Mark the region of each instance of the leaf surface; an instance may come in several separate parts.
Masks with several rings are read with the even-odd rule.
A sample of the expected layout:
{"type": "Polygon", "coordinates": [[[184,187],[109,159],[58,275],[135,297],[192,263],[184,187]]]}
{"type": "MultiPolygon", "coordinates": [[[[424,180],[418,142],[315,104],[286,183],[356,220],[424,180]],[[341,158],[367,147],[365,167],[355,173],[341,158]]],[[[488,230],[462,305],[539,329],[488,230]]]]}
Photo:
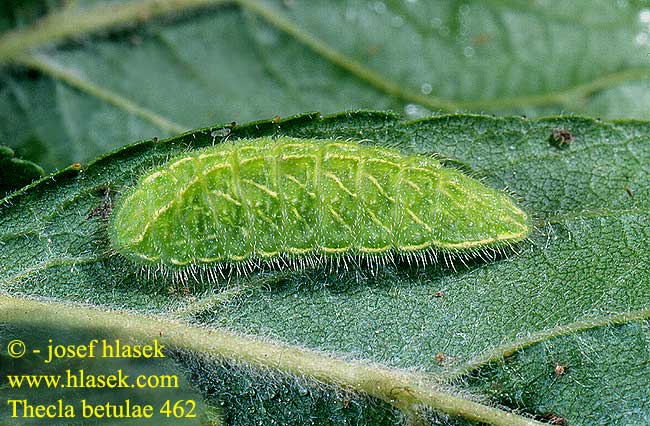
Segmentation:
{"type": "MultiPolygon", "coordinates": [[[[196,381],[212,403],[226,406],[226,420],[239,424],[308,415],[316,410],[334,422],[405,416],[447,424],[458,417],[453,403],[443,404],[447,397],[460,398],[460,403],[481,402],[462,413],[477,413],[498,403],[539,420],[565,416],[571,424],[642,424],[647,421],[647,399],[634,392],[624,408],[614,408],[615,395],[648,387],[648,302],[650,298],[648,228],[650,176],[646,166],[650,153],[650,123],[637,121],[607,122],[577,117],[524,119],[455,114],[410,122],[384,113],[358,112],[331,116],[303,115],[284,120],[208,128],[163,141],[146,141],[121,149],[79,169],[68,168],[7,198],[0,209],[0,285],[4,293],[22,297],[35,297],[152,314],[157,322],[176,317],[182,325],[197,324],[196,341],[174,340],[196,381]],[[331,272],[322,269],[274,271],[233,279],[227,284],[181,282],[149,276],[110,250],[103,213],[148,169],[178,153],[230,139],[279,134],[298,137],[367,139],[408,152],[439,153],[494,188],[508,188],[533,220],[535,230],[529,241],[518,247],[518,253],[502,259],[421,267],[400,264],[379,269],[375,274],[362,270],[331,272]],[[311,369],[297,373],[291,357],[251,359],[234,349],[205,330],[248,336],[270,354],[275,341],[311,369]],[[552,137],[556,129],[569,130],[574,141],[559,147],[552,137]],[[297,403],[289,415],[273,397],[278,393],[297,403]],[[406,383],[395,388],[361,384],[385,382],[406,383]],[[556,362],[567,366],[565,374],[556,376],[556,362]],[[366,371],[355,379],[349,379],[348,371],[366,371]],[[231,396],[254,391],[252,398],[235,398],[231,396]],[[419,405],[433,407],[435,411],[412,410],[419,405]],[[357,411],[341,409],[353,400],[357,411]],[[622,381],[620,368],[633,370],[622,381]],[[359,392],[350,396],[338,387],[359,392]]],[[[128,319],[109,318],[115,328],[128,329],[128,319]]],[[[486,423],[502,424],[497,415],[486,423]]]]}

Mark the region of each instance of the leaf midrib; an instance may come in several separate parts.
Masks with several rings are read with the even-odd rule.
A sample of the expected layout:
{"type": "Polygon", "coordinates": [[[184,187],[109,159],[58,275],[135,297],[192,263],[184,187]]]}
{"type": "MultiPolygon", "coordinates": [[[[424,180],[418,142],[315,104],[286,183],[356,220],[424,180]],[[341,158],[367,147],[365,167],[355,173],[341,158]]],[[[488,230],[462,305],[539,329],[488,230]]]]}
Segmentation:
{"type": "Polygon", "coordinates": [[[115,330],[135,338],[146,339],[152,335],[159,336],[163,344],[191,350],[210,356],[222,357],[264,368],[270,368],[305,377],[350,390],[360,391],[383,400],[406,412],[415,411],[417,406],[423,405],[471,420],[480,420],[493,425],[515,425],[542,426],[539,422],[467,400],[445,390],[437,389],[435,383],[450,383],[476,370],[538,344],[560,337],[605,327],[650,320],[650,308],[614,315],[587,319],[543,330],[485,352],[464,365],[438,376],[432,374],[424,375],[392,369],[378,364],[338,359],[328,354],[285,344],[259,340],[219,330],[187,325],[181,322],[122,311],[118,312],[73,304],[56,302],[41,302],[4,295],[0,295],[0,321],[31,326],[50,326],[54,323],[73,329],[85,328],[88,323],[115,330]]]}
{"type": "Polygon", "coordinates": [[[416,412],[419,406],[427,406],[450,415],[498,426],[543,426],[540,422],[512,413],[478,403],[437,387],[430,377],[388,368],[378,364],[338,359],[330,355],[302,348],[264,341],[219,330],[202,328],[164,319],[127,312],[117,312],[54,302],[41,302],[0,295],[0,322],[41,327],[55,324],[67,329],[87,328],[87,324],[115,330],[122,334],[145,340],[155,335],[162,344],[188,349],[205,355],[226,358],[258,367],[275,369],[295,376],[306,377],[331,385],[367,394],[380,399],[405,412],[416,412]]]}

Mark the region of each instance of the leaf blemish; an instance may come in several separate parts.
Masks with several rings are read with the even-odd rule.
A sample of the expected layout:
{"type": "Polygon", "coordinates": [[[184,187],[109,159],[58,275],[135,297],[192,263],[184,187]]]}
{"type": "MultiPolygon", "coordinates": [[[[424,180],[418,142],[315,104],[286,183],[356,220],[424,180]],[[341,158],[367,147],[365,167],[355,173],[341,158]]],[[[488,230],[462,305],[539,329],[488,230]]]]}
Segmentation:
{"type": "Polygon", "coordinates": [[[545,416],[545,419],[549,421],[547,422],[552,425],[566,425],[566,419],[563,417],[552,413],[545,416]]]}
{"type": "Polygon", "coordinates": [[[436,355],[436,360],[438,365],[440,366],[444,366],[444,363],[446,358],[444,354],[445,353],[439,352],[436,355]]]}
{"type": "Polygon", "coordinates": [[[103,220],[107,220],[110,216],[112,212],[113,206],[111,191],[110,186],[105,188],[101,203],[90,211],[86,217],[86,219],[90,219],[94,217],[98,217],[103,220]]]}
{"type": "Polygon", "coordinates": [[[574,138],[572,134],[569,130],[562,128],[557,128],[552,130],[551,137],[551,143],[558,148],[564,148],[568,147],[571,142],[573,142],[574,138]]]}

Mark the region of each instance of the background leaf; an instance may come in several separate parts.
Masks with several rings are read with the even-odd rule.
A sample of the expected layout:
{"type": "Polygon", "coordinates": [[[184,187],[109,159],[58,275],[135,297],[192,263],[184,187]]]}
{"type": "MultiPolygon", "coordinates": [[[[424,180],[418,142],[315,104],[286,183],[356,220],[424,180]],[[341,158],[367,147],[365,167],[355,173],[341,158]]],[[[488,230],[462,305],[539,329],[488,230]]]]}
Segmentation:
{"type": "MultiPolygon", "coordinates": [[[[392,114],[361,112],[324,117],[309,115],[232,127],[207,128],[164,141],[146,141],[115,152],[79,169],[70,168],[5,200],[0,212],[0,267],[2,292],[25,297],[40,297],[154,314],[153,324],[170,317],[209,328],[178,331],[197,338],[174,341],[195,382],[214,405],[223,406],[226,423],[286,421],[286,401],[294,401],[290,414],[305,420],[315,411],[336,425],[344,421],[370,422],[378,414],[390,423],[403,416],[412,422],[430,420],[443,425],[459,421],[450,405],[442,405],[443,396],[480,404],[464,411],[466,421],[481,408],[494,403],[540,420],[564,417],[572,424],[647,424],[648,402],[641,392],[648,386],[648,263],[648,208],[650,123],[637,121],[606,122],[577,117],[531,119],[457,115],[407,122],[392,114]],[[111,253],[101,212],[147,169],[177,153],[229,139],[272,134],[304,137],[369,139],[381,145],[397,146],[402,152],[440,153],[462,164],[492,187],[511,189],[534,221],[536,231],[514,256],[496,261],[457,264],[457,271],[440,264],[425,267],[389,266],[372,275],[361,271],[331,273],[326,270],[269,271],[225,284],[171,282],[144,276],[126,260],[111,253]],[[268,351],[268,357],[252,358],[255,351],[218,349],[235,336],[215,338],[220,329],[252,337],[256,350],[268,351]],[[319,351],[279,356],[272,342],[319,351]],[[552,139],[556,129],[569,130],[574,140],[562,149],[552,139]],[[288,360],[319,359],[296,371],[288,360]],[[443,392],[427,400],[423,388],[443,392]],[[620,395],[629,395],[625,407],[615,404],[620,395]],[[353,412],[341,409],[352,401],[357,401],[353,412]],[[432,411],[412,410],[419,405],[437,408],[432,411]],[[566,366],[564,374],[556,374],[557,363],[566,366]],[[330,353],[342,364],[328,364],[330,353]],[[401,384],[384,389],[383,381],[401,384]],[[341,392],[337,386],[353,391],[352,396],[341,392]]],[[[59,305],[46,311],[53,319],[63,315],[68,324],[92,314],[68,313],[59,305]]],[[[131,322],[116,315],[111,324],[126,330],[131,322]]],[[[515,415],[509,422],[527,421],[515,415]]],[[[485,422],[500,425],[496,417],[485,422]]]]}
{"type": "Polygon", "coordinates": [[[6,19],[0,28],[17,27],[0,37],[0,144],[10,145],[19,154],[51,170],[89,159],[135,140],[166,136],[217,122],[244,121],[311,111],[330,112],[360,108],[396,110],[410,119],[440,112],[468,111],[538,115],[553,113],[584,113],[605,118],[650,118],[650,7],[646,1],[493,1],[480,3],[460,1],[330,1],[326,2],[227,0],[60,0],[5,3],[6,19]],[[45,12],[48,16],[34,23],[45,12]]]}
{"type": "Polygon", "coordinates": [[[19,159],[14,157],[14,152],[9,148],[5,146],[0,146],[0,198],[2,198],[7,194],[28,184],[31,182],[40,178],[45,174],[42,168],[32,162],[19,159]]]}

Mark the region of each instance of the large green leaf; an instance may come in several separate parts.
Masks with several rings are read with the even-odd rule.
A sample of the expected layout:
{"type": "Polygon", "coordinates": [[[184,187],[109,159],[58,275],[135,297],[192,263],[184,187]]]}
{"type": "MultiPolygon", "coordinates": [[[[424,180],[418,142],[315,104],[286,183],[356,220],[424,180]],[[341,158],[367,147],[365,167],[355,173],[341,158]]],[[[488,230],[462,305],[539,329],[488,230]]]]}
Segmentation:
{"type": "Polygon", "coordinates": [[[455,1],[330,1],[180,0],[44,1],[33,0],[19,8],[9,3],[7,21],[20,27],[0,37],[0,143],[13,147],[20,156],[39,162],[48,170],[87,160],[111,149],[139,139],[167,136],[217,122],[244,121],[311,111],[332,112],[359,108],[392,109],[412,118],[442,111],[513,112],[529,115],[571,112],[603,117],[649,118],[650,10],[647,1],[560,1],[531,2],[526,0],[477,2],[455,1]],[[30,25],[31,20],[47,9],[47,18],[30,25]]]}
{"type": "Polygon", "coordinates": [[[6,198],[0,210],[0,271],[2,292],[13,297],[0,300],[0,319],[38,327],[46,323],[67,327],[101,326],[137,336],[150,336],[160,330],[211,405],[222,407],[227,424],[300,422],[313,416],[328,422],[392,423],[404,416],[415,424],[429,420],[440,425],[481,419],[489,424],[533,424],[534,420],[567,418],[570,424],[650,424],[647,394],[650,360],[648,348],[650,248],[648,244],[650,123],[638,121],[607,122],[577,117],[531,119],[452,115],[408,122],[390,114],[359,112],[332,116],[302,115],[291,119],[203,129],[164,141],[150,140],[120,150],[79,168],[72,167],[6,198]],[[224,283],[174,282],[163,277],[151,277],[110,250],[105,219],[110,207],[143,171],[180,152],[222,141],[272,134],[301,137],[367,139],[408,152],[439,153],[494,188],[508,188],[518,197],[518,204],[533,217],[534,235],[508,258],[457,264],[455,269],[440,264],[416,267],[405,264],[386,267],[373,274],[366,270],[330,272],[326,269],[271,271],[224,283]],[[571,133],[573,141],[561,145],[553,135],[561,128],[571,133]],[[48,297],[57,301],[41,304],[23,299],[48,297]],[[130,313],[111,314],[104,309],[127,309],[130,313]]]}

